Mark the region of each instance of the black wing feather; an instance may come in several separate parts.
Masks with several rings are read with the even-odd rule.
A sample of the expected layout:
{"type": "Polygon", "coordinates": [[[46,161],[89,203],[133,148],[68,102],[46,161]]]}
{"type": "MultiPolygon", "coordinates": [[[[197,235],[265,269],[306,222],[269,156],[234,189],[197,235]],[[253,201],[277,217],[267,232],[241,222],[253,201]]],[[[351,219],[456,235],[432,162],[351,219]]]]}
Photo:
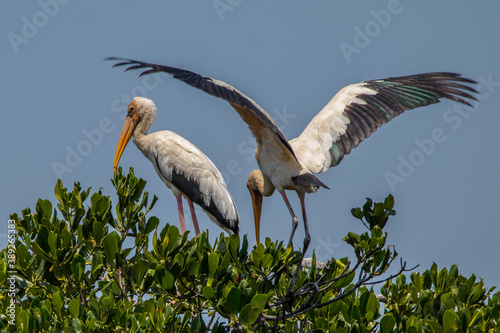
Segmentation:
{"type": "Polygon", "coordinates": [[[270,115],[257,104],[235,88],[223,82],[186,70],[168,66],[160,65],[129,59],[114,57],[109,57],[104,60],[120,61],[112,66],[115,67],[128,66],[125,71],[136,69],[147,69],[138,76],[148,75],[153,73],[164,72],[171,74],[175,78],[216,97],[221,98],[232,104],[244,107],[250,110],[260,123],[270,128],[272,132],[276,134],[280,141],[297,161],[298,161],[292,148],[286,138],[270,115]]]}
{"type": "MultiPolygon", "coordinates": [[[[182,173],[177,172],[175,169],[172,169],[171,183],[180,191],[194,203],[198,205],[213,216],[217,220],[217,224],[223,229],[232,231],[234,234],[238,235],[239,231],[239,221],[227,219],[220,211],[217,207],[213,199],[211,197],[208,205],[205,201],[202,192],[200,189],[200,184],[193,179],[188,178],[182,173]]],[[[168,179],[161,171],[157,155],[155,157],[156,168],[164,179],[168,179]]]]}

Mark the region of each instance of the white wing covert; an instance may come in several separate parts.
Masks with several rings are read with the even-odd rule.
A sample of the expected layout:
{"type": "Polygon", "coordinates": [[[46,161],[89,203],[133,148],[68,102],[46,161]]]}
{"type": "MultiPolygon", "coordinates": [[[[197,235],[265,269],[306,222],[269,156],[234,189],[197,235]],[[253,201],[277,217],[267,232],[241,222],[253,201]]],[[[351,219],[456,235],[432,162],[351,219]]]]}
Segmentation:
{"type": "Polygon", "coordinates": [[[291,145],[300,161],[314,173],[320,173],[339,164],[343,157],[381,126],[407,110],[439,102],[442,97],[448,99],[471,106],[465,99],[477,100],[467,92],[477,93],[477,91],[465,84],[474,84],[475,81],[460,77],[459,73],[435,72],[377,80],[373,80],[347,86],[338,92],[332,99],[312,120],[299,137],[290,141],[291,145]]]}

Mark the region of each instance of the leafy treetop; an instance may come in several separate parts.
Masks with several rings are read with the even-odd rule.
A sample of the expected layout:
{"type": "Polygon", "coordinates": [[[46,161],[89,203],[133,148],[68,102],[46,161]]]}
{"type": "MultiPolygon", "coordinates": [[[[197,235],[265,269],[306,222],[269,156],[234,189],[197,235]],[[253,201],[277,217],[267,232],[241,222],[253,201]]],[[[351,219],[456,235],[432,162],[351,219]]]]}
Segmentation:
{"type": "Polygon", "coordinates": [[[56,205],[47,200],[37,200],[34,213],[27,207],[20,216],[13,214],[17,233],[15,240],[15,261],[7,248],[0,252],[0,330],[12,332],[166,332],[251,332],[325,332],[500,332],[500,294],[492,288],[487,291],[482,281],[459,275],[457,267],[438,270],[436,264],[423,273],[412,272],[410,283],[402,273],[408,270],[401,260],[396,274],[387,277],[387,270],[397,257],[394,247],[386,244],[387,236],[383,229],[389,218],[395,214],[393,196],[387,197],[383,203],[374,203],[369,198],[363,208],[354,208],[352,214],[368,228],[367,232],[360,234],[350,232],[344,239],[353,249],[356,261],[333,258],[323,265],[317,263],[314,253],[309,268],[302,267],[302,253],[278,241],[267,240],[250,249],[246,237],[220,235],[210,244],[207,231],[188,240],[188,232],[181,236],[177,227],[167,224],[159,230],[159,219],[148,215],[158,198],[143,191],[147,182],[135,176],[132,169],[124,176],[120,168],[112,180],[119,200],[113,208],[110,198],[100,190],[92,194],[76,183],[71,191],[58,181],[55,187],[56,205]],[[374,294],[373,285],[381,284],[381,295],[374,294]],[[8,293],[13,282],[16,288],[15,297],[8,293]]]}

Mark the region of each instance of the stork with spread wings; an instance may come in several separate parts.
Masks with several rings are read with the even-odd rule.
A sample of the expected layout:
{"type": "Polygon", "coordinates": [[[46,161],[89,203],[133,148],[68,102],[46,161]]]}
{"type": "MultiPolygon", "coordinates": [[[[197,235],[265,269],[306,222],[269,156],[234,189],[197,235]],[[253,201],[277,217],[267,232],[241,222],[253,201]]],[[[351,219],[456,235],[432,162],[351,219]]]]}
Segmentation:
{"type": "Polygon", "coordinates": [[[295,190],[300,200],[305,230],[305,235],[303,252],[307,250],[310,240],[304,200],[305,194],[316,192],[319,187],[328,188],[313,174],[323,172],[336,165],[360,143],[384,124],[407,110],[439,102],[443,98],[471,106],[467,100],[475,100],[472,94],[478,92],[470,86],[476,82],[454,73],[436,72],[368,81],[349,85],[340,90],[330,101],[312,120],[298,138],[288,141],[269,114],[254,101],[227,83],[186,70],[134,60],[119,58],[106,58],[117,62],[114,66],[127,66],[126,71],[134,69],[147,69],[139,75],[146,75],[161,72],[165,72],[180,80],[209,94],[227,101],[248,125],[257,142],[255,156],[260,169],[250,172],[247,183],[253,202],[255,229],[258,243],[260,239],[260,219],[263,197],[272,195],[276,189],[282,195],[292,218],[292,230],[289,241],[291,243],[298,224],[298,220],[285,194],[285,190],[295,190]]]}

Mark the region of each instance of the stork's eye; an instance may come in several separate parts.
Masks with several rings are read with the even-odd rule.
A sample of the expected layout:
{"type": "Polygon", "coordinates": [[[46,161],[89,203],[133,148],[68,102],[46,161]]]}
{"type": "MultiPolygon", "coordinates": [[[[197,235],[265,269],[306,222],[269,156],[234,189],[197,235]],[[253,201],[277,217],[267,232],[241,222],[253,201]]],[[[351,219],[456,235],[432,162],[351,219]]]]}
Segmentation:
{"type": "Polygon", "coordinates": [[[135,109],[134,107],[129,107],[128,111],[127,116],[132,117],[133,113],[134,113],[135,109]]]}

